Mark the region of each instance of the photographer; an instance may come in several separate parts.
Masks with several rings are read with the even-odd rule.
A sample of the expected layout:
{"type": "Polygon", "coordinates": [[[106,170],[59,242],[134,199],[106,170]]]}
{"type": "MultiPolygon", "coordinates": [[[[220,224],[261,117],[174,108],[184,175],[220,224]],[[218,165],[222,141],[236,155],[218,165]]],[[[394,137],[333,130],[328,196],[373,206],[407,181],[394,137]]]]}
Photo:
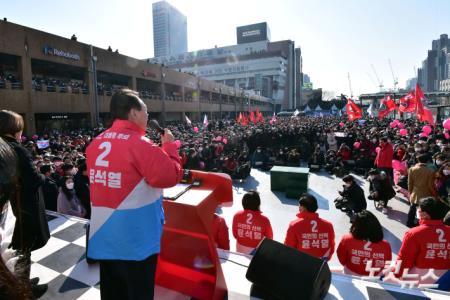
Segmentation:
{"type": "Polygon", "coordinates": [[[354,177],[351,175],[346,175],[343,179],[344,184],[343,187],[343,191],[339,191],[340,197],[337,199],[335,201],[336,208],[340,209],[345,212],[350,216],[353,216],[354,214],[366,209],[367,205],[363,189],[356,183],[354,177]]]}

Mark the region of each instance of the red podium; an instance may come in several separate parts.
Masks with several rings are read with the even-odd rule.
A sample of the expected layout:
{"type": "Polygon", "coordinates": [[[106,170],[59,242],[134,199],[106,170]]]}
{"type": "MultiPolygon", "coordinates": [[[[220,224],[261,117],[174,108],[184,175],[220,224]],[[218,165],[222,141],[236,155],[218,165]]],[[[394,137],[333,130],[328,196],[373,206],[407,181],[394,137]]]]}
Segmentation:
{"type": "Polygon", "coordinates": [[[166,219],[163,232],[156,276],[156,284],[171,289],[198,299],[223,299],[227,290],[223,273],[221,267],[212,233],[213,215],[218,205],[225,203],[231,203],[233,199],[231,178],[227,175],[222,173],[209,173],[197,171],[191,171],[191,182],[197,180],[201,182],[200,187],[192,187],[175,200],[163,200],[166,219]]]}

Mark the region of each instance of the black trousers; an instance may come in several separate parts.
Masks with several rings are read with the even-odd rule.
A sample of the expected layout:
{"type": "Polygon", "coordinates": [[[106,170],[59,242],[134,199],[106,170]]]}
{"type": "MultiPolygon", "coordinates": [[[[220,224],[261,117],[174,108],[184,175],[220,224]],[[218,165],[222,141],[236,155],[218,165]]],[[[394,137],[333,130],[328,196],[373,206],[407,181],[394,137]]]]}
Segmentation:
{"type": "Polygon", "coordinates": [[[414,227],[416,225],[415,222],[416,217],[417,205],[415,204],[410,204],[410,208],[409,209],[407,223],[406,225],[409,227],[414,227]]]}
{"type": "Polygon", "coordinates": [[[154,299],[155,274],[156,270],[158,254],[154,254],[141,261],[107,260],[100,260],[100,283],[101,299],[104,300],[150,300],[154,299]]]}

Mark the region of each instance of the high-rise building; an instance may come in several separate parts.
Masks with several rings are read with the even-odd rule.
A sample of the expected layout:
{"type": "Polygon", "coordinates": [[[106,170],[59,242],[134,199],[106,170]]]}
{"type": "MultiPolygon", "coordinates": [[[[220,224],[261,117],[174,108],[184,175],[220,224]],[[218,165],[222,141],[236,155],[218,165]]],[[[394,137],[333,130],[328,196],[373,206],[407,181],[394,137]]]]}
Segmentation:
{"type": "Polygon", "coordinates": [[[417,82],[417,78],[413,77],[415,78],[411,78],[407,80],[406,84],[405,89],[411,91],[409,90],[414,90],[417,82]]]}
{"type": "Polygon", "coordinates": [[[441,82],[450,78],[450,41],[447,34],[442,34],[439,39],[432,41],[432,49],[428,51],[427,57],[422,63],[422,67],[418,71],[418,76],[417,80],[419,84],[420,84],[424,91],[430,92],[439,91],[441,82]]]}
{"type": "Polygon", "coordinates": [[[254,94],[273,99],[276,105],[276,110],[294,109],[299,106],[300,101],[297,97],[301,91],[296,90],[296,84],[300,83],[296,75],[302,73],[301,54],[300,48],[295,49],[295,42],[290,40],[271,42],[269,30],[266,23],[260,23],[238,27],[236,31],[238,44],[230,46],[210,48],[176,55],[172,55],[150,59],[154,63],[162,63],[171,68],[195,74],[201,77],[239,89],[246,94],[254,94]]]}
{"type": "Polygon", "coordinates": [[[187,18],[179,11],[174,7],[164,0],[159,2],[153,3],[152,7],[153,13],[153,28],[154,50],[154,56],[158,57],[170,55],[174,55],[187,52],[187,18]]]}

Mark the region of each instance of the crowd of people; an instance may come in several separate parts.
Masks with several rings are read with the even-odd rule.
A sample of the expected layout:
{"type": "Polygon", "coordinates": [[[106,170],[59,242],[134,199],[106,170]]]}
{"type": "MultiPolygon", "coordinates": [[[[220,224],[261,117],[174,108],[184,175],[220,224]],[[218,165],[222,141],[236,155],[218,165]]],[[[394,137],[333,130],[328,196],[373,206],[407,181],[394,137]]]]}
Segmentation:
{"type": "MultiPolygon", "coordinates": [[[[395,275],[401,277],[404,268],[429,269],[446,272],[450,267],[450,228],[443,222],[449,222],[450,158],[450,140],[447,132],[439,125],[432,128],[432,132],[423,135],[423,125],[412,119],[402,121],[409,134],[401,134],[398,128],[389,124],[390,120],[367,119],[362,122],[350,122],[338,116],[314,117],[303,116],[294,118],[281,118],[245,125],[233,120],[212,121],[206,124],[173,123],[166,126],[173,139],[160,145],[173,150],[174,144],[180,156],[169,164],[180,164],[180,168],[228,173],[233,179],[246,180],[253,168],[268,170],[274,165],[293,166],[308,165],[311,171],[324,171],[342,178],[344,186],[335,202],[336,207],[349,214],[352,223],[349,234],[344,236],[336,248],[333,225],[318,216],[317,200],[307,193],[300,198],[297,219],[290,223],[284,244],[328,261],[336,253],[346,273],[362,275],[381,275],[387,261],[391,261],[391,247],[383,238],[382,228],[376,217],[367,210],[367,201],[363,190],[350,173],[363,176],[370,184],[368,200],[374,201],[385,214],[389,211],[388,201],[401,191],[411,203],[406,226],[413,228],[405,234],[398,258],[404,262],[395,275]]],[[[12,184],[2,177],[2,198],[22,207],[15,209],[18,233],[14,233],[12,247],[19,252],[24,265],[29,265],[31,252],[42,247],[49,238],[44,209],[89,219],[92,215],[92,186],[86,152],[97,136],[104,132],[105,128],[85,129],[69,132],[50,132],[28,137],[21,136],[24,125],[21,115],[1,110],[0,117],[0,136],[15,152],[20,172],[20,184],[15,186],[21,191],[13,196],[4,187],[12,184]],[[40,199],[38,190],[42,190],[43,198],[40,199]],[[35,213],[31,218],[29,212],[35,213]]],[[[234,216],[231,232],[237,241],[237,251],[252,253],[263,238],[274,238],[270,221],[260,210],[261,199],[256,191],[250,191],[242,199],[243,210],[234,216]]],[[[122,128],[132,123],[145,128],[142,101],[136,102],[137,96],[127,92],[125,99],[133,99],[135,107],[117,117],[114,127],[120,119],[122,128]]],[[[228,229],[225,221],[217,214],[213,222],[217,247],[229,249],[228,229]]],[[[163,137],[156,131],[135,128],[136,132],[144,134],[155,144],[159,144],[163,137]]],[[[28,283],[36,297],[46,289],[32,280],[28,283]]],[[[29,268],[23,278],[29,278],[29,268]]]]}

